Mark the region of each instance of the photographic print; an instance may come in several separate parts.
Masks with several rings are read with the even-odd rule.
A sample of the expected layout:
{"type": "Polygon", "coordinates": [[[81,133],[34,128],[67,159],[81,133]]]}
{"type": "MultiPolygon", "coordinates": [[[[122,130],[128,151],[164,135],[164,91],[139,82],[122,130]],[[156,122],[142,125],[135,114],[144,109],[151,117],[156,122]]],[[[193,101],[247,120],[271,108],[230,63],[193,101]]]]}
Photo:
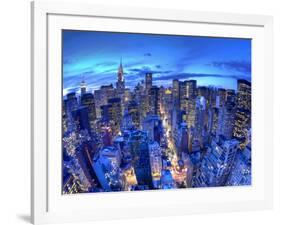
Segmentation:
{"type": "Polygon", "coordinates": [[[251,39],[176,35],[67,30],[62,30],[62,173],[62,194],[133,191],[150,190],[213,187],[251,185],[251,39]]]}

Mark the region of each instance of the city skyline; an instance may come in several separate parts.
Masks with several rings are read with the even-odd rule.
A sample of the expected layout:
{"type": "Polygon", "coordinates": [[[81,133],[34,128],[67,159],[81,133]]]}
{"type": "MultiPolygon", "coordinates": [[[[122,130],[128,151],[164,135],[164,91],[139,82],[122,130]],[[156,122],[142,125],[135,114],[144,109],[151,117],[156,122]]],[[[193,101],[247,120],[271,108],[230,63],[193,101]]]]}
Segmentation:
{"type": "Polygon", "coordinates": [[[66,37],[63,30],[65,44],[63,50],[63,86],[65,94],[62,98],[62,145],[63,161],[62,194],[149,190],[250,185],[252,172],[251,161],[251,88],[251,63],[244,60],[251,54],[250,40],[218,38],[133,34],[94,32],[88,41],[84,36],[87,32],[75,32],[66,37]],[[125,64],[121,57],[117,65],[107,63],[120,52],[132,57],[125,64]],[[181,59],[186,45],[193,46],[193,54],[189,53],[189,58],[181,59]],[[141,61],[135,54],[140,53],[140,45],[142,50],[146,48],[153,50],[142,55],[148,60],[141,61]],[[152,65],[156,67],[156,62],[159,70],[152,70],[152,65]],[[199,48],[203,50],[196,58],[199,48]],[[96,57],[92,54],[95,45],[96,57]],[[153,58],[153,56],[162,53],[159,57],[153,58]],[[100,68],[96,65],[100,59],[100,68]],[[80,40],[79,44],[72,40],[80,40]],[[166,64],[171,70],[164,68],[166,64]],[[205,69],[208,73],[200,73],[205,69]],[[210,73],[218,70],[218,74],[210,73]],[[94,44],[87,43],[94,40],[94,44]],[[222,57],[226,61],[219,61],[222,57]],[[236,75],[231,74],[236,70],[236,75]]]}
{"type": "Polygon", "coordinates": [[[191,79],[197,80],[198,86],[213,86],[236,90],[237,79],[243,79],[251,81],[251,39],[223,38],[185,36],[123,33],[105,32],[64,30],[63,33],[63,94],[79,89],[81,80],[85,80],[89,89],[93,91],[99,89],[104,83],[110,81],[114,84],[116,69],[119,65],[121,58],[124,70],[124,76],[126,80],[126,87],[131,89],[144,79],[144,74],[148,72],[152,72],[154,76],[154,81],[155,85],[167,87],[172,85],[171,80],[176,79],[182,80],[191,79]]]}

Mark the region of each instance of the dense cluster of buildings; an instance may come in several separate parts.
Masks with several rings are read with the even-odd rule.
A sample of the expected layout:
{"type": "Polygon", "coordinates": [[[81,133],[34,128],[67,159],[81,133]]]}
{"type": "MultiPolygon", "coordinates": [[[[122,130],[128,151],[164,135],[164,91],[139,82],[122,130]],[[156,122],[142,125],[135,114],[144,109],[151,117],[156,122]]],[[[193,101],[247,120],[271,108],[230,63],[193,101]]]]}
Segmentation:
{"type": "Polygon", "coordinates": [[[241,185],[251,185],[251,82],[244,80],[237,80],[237,90],[231,90],[213,87],[197,86],[196,80],[173,80],[171,86],[167,87],[153,85],[153,73],[144,73],[144,80],[132,89],[126,88],[122,63],[121,61],[117,74],[117,81],[115,85],[111,84],[104,85],[93,92],[87,92],[86,82],[82,79],[80,91],[68,93],[63,99],[63,135],[62,139],[63,147],[63,194],[73,193],[123,191],[181,188],[194,187],[207,187],[241,185]]]}

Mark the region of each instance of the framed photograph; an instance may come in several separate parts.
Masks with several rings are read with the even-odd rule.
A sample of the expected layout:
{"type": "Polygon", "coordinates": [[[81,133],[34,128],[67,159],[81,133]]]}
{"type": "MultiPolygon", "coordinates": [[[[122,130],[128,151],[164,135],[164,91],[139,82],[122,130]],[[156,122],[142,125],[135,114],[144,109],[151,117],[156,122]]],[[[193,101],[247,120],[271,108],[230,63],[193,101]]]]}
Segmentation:
{"type": "Polygon", "coordinates": [[[40,1],[32,3],[32,200],[32,220],[34,224],[77,221],[179,215],[194,213],[265,209],[272,208],[273,158],[273,100],[272,43],[272,17],[266,16],[180,11],[175,10],[117,7],[69,3],[49,3],[40,1]]]}

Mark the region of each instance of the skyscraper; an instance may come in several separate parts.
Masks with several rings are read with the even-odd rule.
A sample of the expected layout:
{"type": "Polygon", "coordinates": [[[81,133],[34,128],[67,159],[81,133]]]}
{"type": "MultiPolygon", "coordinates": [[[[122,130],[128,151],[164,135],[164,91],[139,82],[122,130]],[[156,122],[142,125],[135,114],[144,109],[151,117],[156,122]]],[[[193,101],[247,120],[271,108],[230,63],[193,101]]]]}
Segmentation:
{"type": "Polygon", "coordinates": [[[150,93],[149,92],[152,87],[152,73],[148,72],[150,73],[146,73],[145,78],[145,87],[146,93],[150,93]]]}
{"type": "Polygon", "coordinates": [[[84,76],[83,78],[80,85],[81,96],[86,93],[86,83],[84,79],[84,76]]]}
{"type": "Polygon", "coordinates": [[[77,110],[72,111],[72,116],[75,123],[77,127],[77,130],[78,132],[82,130],[87,130],[89,134],[91,133],[91,129],[90,125],[89,118],[88,108],[84,106],[82,106],[77,109],[77,110]]]}
{"type": "Polygon", "coordinates": [[[227,139],[231,139],[233,135],[234,124],[235,120],[235,114],[236,110],[235,103],[231,101],[231,98],[228,98],[229,101],[226,101],[225,105],[221,108],[219,115],[219,121],[217,133],[218,135],[222,135],[226,137],[227,139]]]}
{"type": "Polygon", "coordinates": [[[174,79],[173,82],[172,92],[173,106],[176,107],[177,110],[179,107],[179,99],[180,97],[179,82],[178,80],[174,79]]]}
{"type": "Polygon", "coordinates": [[[151,141],[155,141],[159,143],[160,145],[160,141],[162,133],[162,124],[159,116],[155,115],[148,115],[144,120],[142,124],[142,128],[147,132],[148,138],[151,141]]]}
{"type": "Polygon", "coordinates": [[[208,148],[207,152],[203,158],[201,166],[198,171],[193,182],[193,186],[196,187],[216,186],[220,186],[225,183],[233,165],[234,160],[236,155],[236,153],[239,147],[239,143],[236,139],[226,140],[221,135],[217,141],[212,141],[210,148],[208,148]]]}
{"type": "Polygon", "coordinates": [[[179,82],[179,90],[180,94],[179,92],[180,104],[180,109],[182,110],[186,110],[187,104],[187,99],[188,95],[187,88],[188,81],[181,81],[183,82],[179,82]]]}
{"type": "Polygon", "coordinates": [[[123,181],[121,176],[119,167],[120,163],[120,154],[119,150],[113,147],[107,147],[101,150],[100,150],[99,154],[96,154],[94,158],[93,163],[92,165],[102,187],[105,191],[121,191],[123,184],[122,186],[123,181]]]}
{"type": "Polygon", "coordinates": [[[100,184],[96,175],[96,174],[93,169],[92,164],[92,156],[93,156],[91,144],[84,142],[76,149],[75,156],[80,166],[91,185],[91,187],[100,187],[100,184]]]}
{"type": "Polygon", "coordinates": [[[128,107],[128,112],[132,119],[132,124],[133,122],[134,127],[138,129],[140,126],[140,114],[137,102],[133,100],[129,102],[128,107]]]}
{"type": "Polygon", "coordinates": [[[101,117],[101,106],[106,105],[108,103],[108,99],[116,97],[116,91],[113,86],[114,85],[111,84],[107,85],[102,85],[99,90],[95,90],[94,95],[96,110],[97,119],[101,117]]]}
{"type": "Polygon", "coordinates": [[[219,104],[220,107],[224,106],[224,105],[226,101],[227,93],[225,89],[221,88],[218,89],[219,104]]]}
{"type": "Polygon", "coordinates": [[[94,97],[92,93],[84,93],[81,97],[81,105],[86,106],[87,106],[88,110],[88,112],[89,122],[92,130],[94,129],[95,125],[96,115],[96,111],[94,97]]]}
{"type": "Polygon", "coordinates": [[[190,98],[195,98],[195,97],[197,94],[197,81],[195,80],[187,80],[186,83],[187,93],[187,97],[190,98]]]}
{"type": "Polygon", "coordinates": [[[111,118],[110,119],[114,121],[115,125],[115,130],[114,130],[116,134],[120,131],[120,127],[122,119],[122,112],[121,99],[119,98],[112,98],[108,100],[109,105],[111,105],[110,109],[110,113],[109,113],[111,118]]]}
{"type": "Polygon", "coordinates": [[[244,149],[246,144],[246,137],[247,129],[249,129],[251,125],[251,84],[249,81],[243,80],[238,80],[238,84],[237,103],[237,109],[235,117],[235,121],[233,135],[235,137],[240,141],[240,146],[243,150],[244,149]]]}
{"type": "Polygon", "coordinates": [[[179,128],[178,131],[178,139],[176,143],[177,145],[177,154],[180,159],[182,158],[182,153],[188,153],[188,131],[187,124],[185,123],[181,123],[179,128]]]}
{"type": "Polygon", "coordinates": [[[200,96],[199,95],[196,99],[196,105],[195,112],[196,110],[195,119],[195,126],[194,126],[196,134],[198,138],[201,138],[203,133],[202,133],[204,129],[206,126],[206,99],[204,97],[200,96]]]}
{"type": "Polygon", "coordinates": [[[152,179],[150,162],[150,158],[148,144],[148,138],[146,132],[140,131],[133,131],[131,135],[128,143],[130,148],[135,172],[138,184],[139,185],[145,185],[151,188],[152,188],[152,179]]]}
{"type": "Polygon", "coordinates": [[[122,62],[122,58],[121,57],[120,64],[118,70],[117,77],[116,88],[118,97],[121,99],[122,103],[124,103],[125,99],[125,84],[123,68],[122,62]]]}
{"type": "Polygon", "coordinates": [[[213,135],[216,135],[217,133],[218,126],[219,120],[220,109],[216,107],[212,107],[214,108],[209,109],[209,115],[208,120],[209,120],[208,124],[208,128],[209,132],[213,135]]]}
{"type": "Polygon", "coordinates": [[[151,170],[153,181],[153,185],[155,188],[159,188],[160,186],[160,181],[162,168],[162,164],[161,149],[158,142],[150,142],[148,146],[149,148],[150,160],[151,170]]]}
{"type": "Polygon", "coordinates": [[[160,109],[159,92],[159,88],[156,86],[152,86],[150,89],[149,93],[148,97],[149,95],[149,108],[150,108],[149,112],[155,115],[160,115],[160,109]]]}
{"type": "Polygon", "coordinates": [[[71,92],[67,94],[67,97],[65,101],[65,110],[67,114],[68,114],[77,109],[78,107],[78,103],[77,99],[76,94],[75,92],[71,92]]]}

